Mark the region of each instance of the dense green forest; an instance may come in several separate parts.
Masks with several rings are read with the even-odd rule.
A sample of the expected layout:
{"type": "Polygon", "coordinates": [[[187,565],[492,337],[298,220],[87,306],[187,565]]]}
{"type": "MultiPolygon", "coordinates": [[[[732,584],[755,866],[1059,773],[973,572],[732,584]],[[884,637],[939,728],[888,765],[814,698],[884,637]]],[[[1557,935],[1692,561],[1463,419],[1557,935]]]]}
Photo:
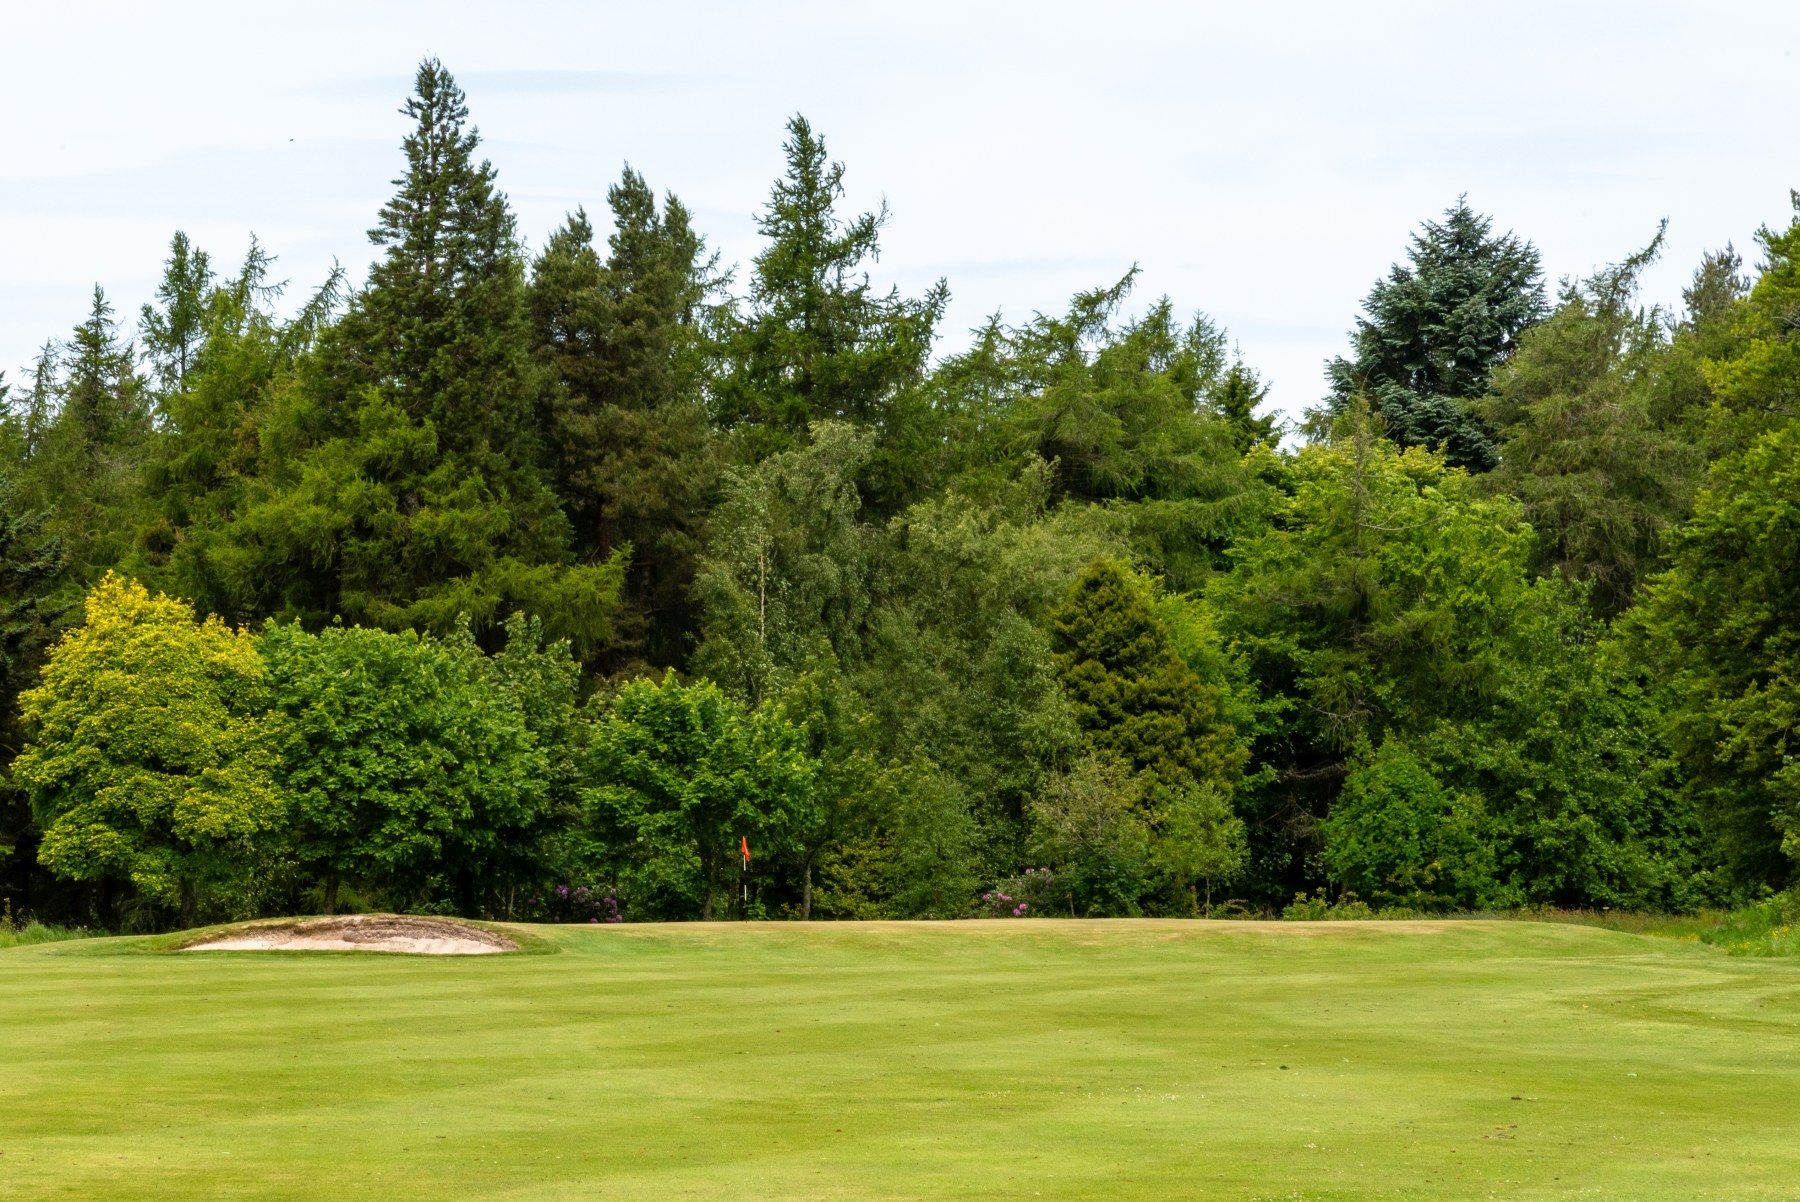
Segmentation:
{"type": "Polygon", "coordinates": [[[791,120],[752,263],[722,264],[680,201],[627,167],[604,201],[527,248],[452,77],[430,60],[419,69],[399,179],[369,234],[376,258],[358,288],[337,276],[285,297],[264,248],[225,264],[175,233],[156,296],[133,318],[96,287],[90,311],[0,395],[0,692],[8,773],[0,804],[0,894],[16,912],[123,928],[354,907],[584,921],[748,916],[833,918],[1234,913],[1277,909],[1299,893],[1423,911],[1545,905],[1679,910],[1746,899],[1790,884],[1800,838],[1800,223],[1764,230],[1755,268],[1728,247],[1698,264],[1678,312],[1644,305],[1637,285],[1662,233],[1622,230],[1619,261],[1547,287],[1535,247],[1460,202],[1421,228],[1371,289],[1319,406],[1293,431],[1264,413],[1265,384],[1208,317],[1132,294],[1132,273],[1014,324],[997,315],[958,348],[944,338],[945,284],[913,297],[870,282],[888,214],[845,211],[841,167],[805,119],[791,120]]]}

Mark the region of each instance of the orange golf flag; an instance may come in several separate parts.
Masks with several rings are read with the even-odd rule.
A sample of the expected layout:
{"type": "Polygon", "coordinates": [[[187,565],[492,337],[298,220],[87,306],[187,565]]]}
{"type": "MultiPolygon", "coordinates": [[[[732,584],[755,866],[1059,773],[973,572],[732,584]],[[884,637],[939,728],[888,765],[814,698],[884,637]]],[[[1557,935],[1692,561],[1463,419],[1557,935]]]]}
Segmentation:
{"type": "Polygon", "coordinates": [[[741,852],[744,864],[747,866],[751,859],[751,853],[748,845],[747,836],[741,836],[741,852]]]}

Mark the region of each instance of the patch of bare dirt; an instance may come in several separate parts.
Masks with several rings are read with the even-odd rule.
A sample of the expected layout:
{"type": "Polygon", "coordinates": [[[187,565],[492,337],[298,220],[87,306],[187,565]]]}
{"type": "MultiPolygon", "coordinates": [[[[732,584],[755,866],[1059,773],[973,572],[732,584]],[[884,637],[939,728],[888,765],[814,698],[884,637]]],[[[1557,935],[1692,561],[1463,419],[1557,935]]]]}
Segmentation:
{"type": "Polygon", "coordinates": [[[182,951],[304,950],[323,951],[357,951],[425,955],[483,955],[516,950],[518,944],[498,933],[450,919],[386,914],[333,916],[254,924],[210,936],[183,947],[182,951]]]}

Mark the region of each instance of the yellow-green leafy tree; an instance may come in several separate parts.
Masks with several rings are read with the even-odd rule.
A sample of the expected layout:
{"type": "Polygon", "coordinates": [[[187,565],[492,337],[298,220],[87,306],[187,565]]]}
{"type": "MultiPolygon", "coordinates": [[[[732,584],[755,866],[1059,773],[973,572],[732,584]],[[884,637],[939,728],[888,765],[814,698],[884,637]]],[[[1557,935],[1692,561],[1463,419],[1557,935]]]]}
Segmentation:
{"type": "Polygon", "coordinates": [[[85,620],[52,648],[39,685],[20,698],[28,742],[14,763],[14,778],[28,794],[43,833],[39,861],[59,875],[83,881],[128,880],[144,897],[178,908],[185,924],[194,921],[201,896],[249,872],[259,848],[284,828],[285,803],[274,782],[277,754],[261,659],[252,636],[212,618],[198,622],[188,603],[149,591],[139,584],[110,573],[85,598],[85,620]]]}

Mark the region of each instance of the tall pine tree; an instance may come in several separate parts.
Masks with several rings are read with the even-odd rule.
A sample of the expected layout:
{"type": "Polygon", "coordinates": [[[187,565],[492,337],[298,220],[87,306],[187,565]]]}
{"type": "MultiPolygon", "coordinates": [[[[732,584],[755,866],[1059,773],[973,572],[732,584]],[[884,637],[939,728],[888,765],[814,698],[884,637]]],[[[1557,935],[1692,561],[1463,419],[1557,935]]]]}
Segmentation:
{"type": "Polygon", "coordinates": [[[1437,222],[1429,222],[1413,237],[1406,265],[1397,265],[1371,290],[1352,336],[1351,355],[1328,364],[1332,393],[1318,425],[1343,414],[1356,396],[1365,395],[1385,424],[1384,435],[1402,447],[1419,445],[1442,451],[1450,463],[1477,471],[1491,469],[1498,459],[1494,440],[1469,403],[1486,392],[1491,371],[1510,356],[1522,331],[1542,317],[1546,306],[1537,250],[1513,234],[1492,235],[1492,222],[1461,199],[1437,222]]]}
{"type": "Polygon", "coordinates": [[[814,420],[837,419],[880,426],[895,394],[921,377],[948,294],[941,281],[919,299],[901,297],[896,287],[883,294],[872,285],[866,265],[879,258],[879,234],[887,219],[887,208],[846,219],[837,211],[844,194],[844,164],[829,160],[824,140],[798,114],[789,121],[785,175],[776,181],[758,226],[768,245],[753,261],[748,310],[731,339],[731,370],[719,385],[719,413],[725,425],[742,428],[747,451],[753,458],[794,443],[814,420]]]}
{"type": "Polygon", "coordinates": [[[263,437],[277,452],[257,484],[259,494],[233,524],[233,575],[248,592],[248,609],[320,622],[333,615],[388,628],[455,629],[465,614],[484,637],[497,637],[500,623],[515,609],[542,614],[551,631],[590,657],[611,641],[624,560],[616,556],[598,564],[571,564],[568,524],[536,462],[537,375],[525,302],[524,267],[510,210],[478,148],[462,93],[438,61],[425,61],[404,111],[415,124],[403,143],[408,167],[370,237],[384,252],[342,320],[327,332],[315,362],[302,366],[300,398],[275,406],[263,437]]]}
{"type": "Polygon", "coordinates": [[[711,352],[710,303],[717,286],[714,264],[679,200],[669,195],[661,207],[641,175],[628,167],[608,196],[614,224],[606,260],[601,260],[586,211],[577,211],[552,237],[534,265],[529,301],[537,359],[549,372],[540,418],[554,482],[571,521],[578,553],[597,559],[629,546],[627,636],[650,662],[669,667],[684,654],[693,624],[687,593],[692,583],[699,525],[710,503],[718,468],[703,392],[711,352]]]}

